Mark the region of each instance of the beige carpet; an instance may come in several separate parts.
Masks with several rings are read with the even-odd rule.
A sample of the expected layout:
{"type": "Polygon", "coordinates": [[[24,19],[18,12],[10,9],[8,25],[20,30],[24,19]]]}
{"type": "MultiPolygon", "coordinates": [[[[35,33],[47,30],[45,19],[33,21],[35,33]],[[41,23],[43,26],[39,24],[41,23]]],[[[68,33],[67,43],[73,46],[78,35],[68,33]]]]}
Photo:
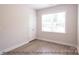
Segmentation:
{"type": "Polygon", "coordinates": [[[25,45],[11,51],[3,54],[6,55],[42,55],[40,54],[44,55],[48,54],[46,55],[52,55],[50,54],[54,55],[58,54],[59,55],[64,55],[62,54],[67,55],[76,55],[77,53],[77,49],[73,47],[68,46],[55,43],[48,42],[46,41],[38,40],[34,40],[29,43],[25,45]]]}

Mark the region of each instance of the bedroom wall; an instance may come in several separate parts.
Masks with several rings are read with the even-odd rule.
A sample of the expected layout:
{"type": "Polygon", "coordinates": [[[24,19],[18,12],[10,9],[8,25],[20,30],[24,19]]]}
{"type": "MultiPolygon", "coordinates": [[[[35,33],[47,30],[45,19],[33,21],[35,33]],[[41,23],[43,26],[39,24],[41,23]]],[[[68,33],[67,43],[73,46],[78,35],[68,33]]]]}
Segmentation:
{"type": "Polygon", "coordinates": [[[8,49],[10,50],[11,47],[12,49],[19,46],[20,45],[21,45],[30,41],[34,39],[35,39],[36,35],[35,36],[36,30],[36,23],[35,25],[36,21],[36,14],[35,10],[34,10],[30,8],[26,6],[28,5],[12,5],[8,4],[10,5],[0,5],[0,51],[8,49]]]}
{"type": "Polygon", "coordinates": [[[78,6],[78,30],[77,35],[78,33],[77,38],[77,44],[78,42],[77,46],[78,52],[79,55],[79,3],[78,6]]]}
{"type": "Polygon", "coordinates": [[[37,10],[37,39],[44,40],[52,42],[54,42],[62,44],[71,46],[76,47],[77,47],[77,5],[73,4],[68,4],[66,5],[59,5],[52,7],[39,10],[37,10]],[[63,12],[61,11],[66,11],[66,22],[65,26],[66,30],[66,33],[62,33],[48,32],[42,32],[41,27],[42,29],[41,25],[42,27],[41,20],[41,15],[44,14],[54,13],[59,12],[63,12]]]}

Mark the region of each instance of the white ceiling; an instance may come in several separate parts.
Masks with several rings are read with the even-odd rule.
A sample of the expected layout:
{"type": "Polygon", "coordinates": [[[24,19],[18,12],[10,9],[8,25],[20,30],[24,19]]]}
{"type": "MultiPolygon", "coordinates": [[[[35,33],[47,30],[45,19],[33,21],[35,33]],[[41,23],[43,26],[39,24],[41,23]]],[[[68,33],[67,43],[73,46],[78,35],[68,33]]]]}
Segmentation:
{"type": "Polygon", "coordinates": [[[46,8],[58,5],[56,4],[28,4],[27,6],[31,8],[36,9],[36,10],[46,8]]]}

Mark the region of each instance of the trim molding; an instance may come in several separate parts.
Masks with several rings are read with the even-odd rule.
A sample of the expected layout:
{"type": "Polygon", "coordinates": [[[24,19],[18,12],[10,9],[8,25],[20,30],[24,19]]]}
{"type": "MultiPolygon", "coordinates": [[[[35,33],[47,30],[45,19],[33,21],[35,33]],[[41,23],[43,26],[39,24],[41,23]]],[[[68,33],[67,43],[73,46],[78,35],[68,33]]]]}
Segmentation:
{"type": "MultiPolygon", "coordinates": [[[[26,42],[24,42],[17,45],[14,45],[15,46],[10,47],[0,51],[0,55],[2,55],[3,53],[8,52],[21,46],[23,46],[25,44],[29,43],[29,42],[33,40],[31,40],[26,42]]],[[[48,42],[54,42],[59,44],[68,45],[68,46],[72,46],[72,45],[70,45],[66,43],[60,43],[60,42],[52,41],[53,40],[43,39],[43,38],[36,38],[40,40],[48,41],[48,42]]],[[[78,49],[78,53],[79,53],[79,48],[77,48],[76,46],[73,46],[74,47],[78,49]]],[[[33,39],[34,40],[34,39],[33,39]]]]}
{"type": "Polygon", "coordinates": [[[58,42],[50,40],[49,39],[37,38],[37,39],[46,41],[51,42],[52,42],[64,45],[71,46],[77,48],[77,46],[70,44],[58,42]]]}
{"type": "Polygon", "coordinates": [[[24,42],[17,45],[15,45],[11,47],[5,49],[1,51],[0,50],[0,55],[1,55],[6,52],[8,52],[19,47],[24,45],[25,44],[29,43],[31,40],[30,41],[24,42]]]}

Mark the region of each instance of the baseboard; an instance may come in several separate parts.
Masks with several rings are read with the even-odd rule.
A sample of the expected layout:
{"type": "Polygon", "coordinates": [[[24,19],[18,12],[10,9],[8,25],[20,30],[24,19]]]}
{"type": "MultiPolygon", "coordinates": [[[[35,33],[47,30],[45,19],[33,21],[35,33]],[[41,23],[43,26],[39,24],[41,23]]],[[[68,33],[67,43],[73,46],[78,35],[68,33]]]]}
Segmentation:
{"type": "Polygon", "coordinates": [[[77,46],[70,44],[58,42],[50,40],[49,39],[37,38],[37,39],[46,41],[51,42],[52,42],[64,45],[71,46],[77,48],[77,46]]]}
{"type": "MultiPolygon", "coordinates": [[[[6,52],[8,52],[19,47],[24,45],[25,44],[29,43],[31,40],[30,41],[24,42],[20,44],[16,45],[13,46],[5,49],[1,51],[0,50],[0,55],[1,55],[6,52]]],[[[73,45],[69,45],[65,43],[66,44],[62,43],[61,43],[53,41],[47,39],[37,38],[37,39],[46,41],[51,42],[53,42],[65,45],[71,46],[73,45]]],[[[79,49],[77,48],[78,49],[78,53],[79,53],[79,49]]],[[[75,47],[74,45],[73,47],[75,47]]]]}
{"type": "Polygon", "coordinates": [[[24,42],[17,45],[15,45],[11,47],[5,49],[1,51],[0,50],[0,55],[6,52],[8,52],[19,47],[24,45],[25,44],[29,43],[31,40],[30,41],[24,42]]]}

